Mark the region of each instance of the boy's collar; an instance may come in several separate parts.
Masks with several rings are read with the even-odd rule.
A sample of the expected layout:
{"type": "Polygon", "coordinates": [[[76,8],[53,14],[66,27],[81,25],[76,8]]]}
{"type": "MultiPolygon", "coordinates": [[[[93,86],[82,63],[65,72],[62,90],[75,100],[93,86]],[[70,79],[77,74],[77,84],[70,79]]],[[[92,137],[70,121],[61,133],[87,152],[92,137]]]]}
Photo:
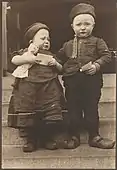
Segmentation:
{"type": "Polygon", "coordinates": [[[88,37],[83,37],[81,38],[77,36],[78,41],[79,40],[82,39],[83,40],[88,39],[93,36],[91,35],[93,34],[89,35],[88,37]]]}
{"type": "MultiPolygon", "coordinates": [[[[93,37],[93,35],[91,35],[85,38],[81,38],[77,37],[78,42],[80,40],[85,40],[82,42],[88,42],[86,41],[93,37]]],[[[73,44],[73,40],[75,39],[72,39],[71,44],[73,44]]]]}

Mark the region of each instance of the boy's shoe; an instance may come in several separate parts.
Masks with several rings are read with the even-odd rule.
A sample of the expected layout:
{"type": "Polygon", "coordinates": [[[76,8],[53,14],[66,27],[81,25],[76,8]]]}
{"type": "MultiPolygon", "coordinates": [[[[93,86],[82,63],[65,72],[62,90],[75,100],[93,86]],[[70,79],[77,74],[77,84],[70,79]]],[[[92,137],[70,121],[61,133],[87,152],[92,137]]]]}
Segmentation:
{"type": "Polygon", "coordinates": [[[100,148],[103,149],[112,149],[114,147],[115,143],[116,142],[109,139],[100,137],[101,136],[96,136],[92,139],[89,139],[89,143],[88,141],[89,145],[89,146],[94,147],[100,148]]]}
{"type": "Polygon", "coordinates": [[[80,147],[80,137],[72,136],[73,137],[69,140],[65,140],[64,143],[65,147],[64,145],[64,149],[74,149],[78,147],[79,145],[80,147]]]}
{"type": "Polygon", "coordinates": [[[26,137],[25,142],[23,146],[23,152],[32,152],[36,150],[36,141],[35,141],[31,139],[27,139],[26,137]]]}

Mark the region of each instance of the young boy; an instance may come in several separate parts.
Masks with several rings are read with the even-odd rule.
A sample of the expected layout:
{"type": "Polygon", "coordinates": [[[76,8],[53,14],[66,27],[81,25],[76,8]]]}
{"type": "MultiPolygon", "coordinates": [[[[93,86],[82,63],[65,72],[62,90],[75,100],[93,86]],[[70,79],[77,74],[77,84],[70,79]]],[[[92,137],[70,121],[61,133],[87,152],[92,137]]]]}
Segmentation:
{"type": "Polygon", "coordinates": [[[84,114],[84,119],[86,123],[86,127],[88,131],[89,136],[89,140],[88,142],[91,147],[104,148],[110,149],[114,147],[115,142],[108,139],[102,138],[99,133],[99,122],[98,105],[101,95],[101,89],[103,85],[102,73],[101,71],[104,65],[111,62],[111,55],[107,46],[103,39],[92,36],[92,32],[95,25],[96,16],[95,15],[94,7],[89,4],[81,3],[72,8],[70,15],[71,25],[75,34],[74,39],[69,41],[65,43],[58,53],[58,58],[60,59],[63,66],[63,77],[65,89],[65,97],[66,95],[68,114],[69,112],[70,123],[69,132],[72,138],[78,138],[76,147],[80,145],[80,134],[79,129],[81,114],[84,114]]]}
{"type": "Polygon", "coordinates": [[[31,152],[35,150],[37,146],[37,137],[40,132],[41,138],[46,139],[42,142],[45,142],[44,147],[48,149],[56,149],[58,148],[56,139],[56,135],[61,132],[63,119],[62,110],[61,98],[63,94],[62,92],[62,88],[59,82],[58,77],[58,73],[62,70],[62,66],[58,63],[53,54],[49,51],[50,45],[49,28],[45,24],[39,23],[35,23],[28,28],[25,34],[25,38],[29,45],[27,49],[20,51],[19,55],[15,55],[12,59],[12,63],[18,66],[13,73],[13,75],[16,79],[13,91],[13,95],[11,98],[8,115],[8,126],[10,127],[19,128],[20,132],[24,132],[23,135],[25,142],[23,148],[23,152],[31,152]],[[40,55],[37,54],[40,53],[40,55]]]}

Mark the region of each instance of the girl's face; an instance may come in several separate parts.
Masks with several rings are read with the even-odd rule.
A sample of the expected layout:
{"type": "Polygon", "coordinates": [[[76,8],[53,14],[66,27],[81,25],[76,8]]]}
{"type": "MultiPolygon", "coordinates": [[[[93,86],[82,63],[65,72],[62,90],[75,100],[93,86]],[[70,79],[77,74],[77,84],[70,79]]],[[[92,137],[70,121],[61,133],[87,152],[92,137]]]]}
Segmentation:
{"type": "Polygon", "coordinates": [[[38,31],[35,35],[33,39],[33,42],[39,49],[48,50],[50,49],[50,42],[49,31],[45,29],[42,29],[38,31]]]}
{"type": "Polygon", "coordinates": [[[95,24],[94,18],[89,14],[82,14],[78,15],[74,18],[73,23],[72,25],[71,25],[75,33],[78,37],[82,38],[89,37],[87,36],[91,35],[93,29],[95,24]]]}

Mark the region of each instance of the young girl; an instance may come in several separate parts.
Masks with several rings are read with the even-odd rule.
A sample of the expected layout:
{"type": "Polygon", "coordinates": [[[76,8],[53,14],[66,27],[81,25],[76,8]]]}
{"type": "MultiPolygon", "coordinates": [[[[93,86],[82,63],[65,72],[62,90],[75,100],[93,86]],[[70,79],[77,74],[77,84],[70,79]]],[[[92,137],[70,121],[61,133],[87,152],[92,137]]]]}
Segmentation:
{"type": "Polygon", "coordinates": [[[58,73],[62,70],[62,66],[58,63],[54,55],[49,51],[50,45],[49,28],[45,24],[39,23],[35,23],[28,28],[25,34],[25,39],[30,44],[28,48],[24,50],[20,51],[19,55],[14,56],[12,59],[12,63],[18,66],[12,75],[16,77],[13,92],[9,106],[8,119],[8,127],[18,128],[20,132],[24,132],[22,136],[24,137],[25,141],[23,148],[23,152],[31,152],[35,150],[37,146],[37,136],[42,135],[39,137],[44,139],[43,143],[45,148],[52,149],[58,149],[57,143],[55,139],[57,135],[61,131],[62,127],[63,118],[62,111],[63,107],[61,103],[61,98],[63,95],[62,88],[58,79],[58,73]],[[40,53],[40,55],[37,54],[40,53]]]}

